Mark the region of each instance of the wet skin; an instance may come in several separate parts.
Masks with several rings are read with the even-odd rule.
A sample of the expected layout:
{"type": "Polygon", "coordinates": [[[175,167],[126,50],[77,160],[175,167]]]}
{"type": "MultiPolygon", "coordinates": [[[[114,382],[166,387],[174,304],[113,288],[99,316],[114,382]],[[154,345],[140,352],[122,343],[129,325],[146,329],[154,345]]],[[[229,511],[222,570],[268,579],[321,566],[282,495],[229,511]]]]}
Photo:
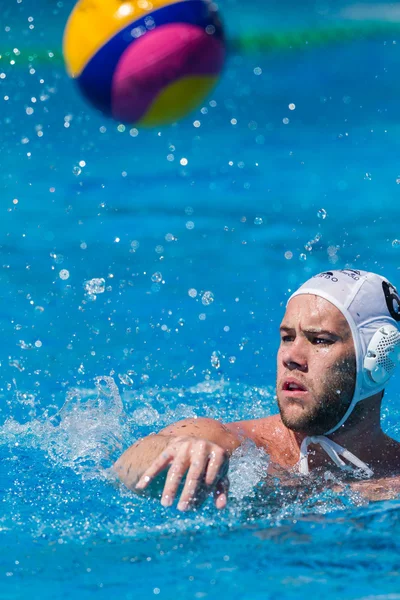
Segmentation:
{"type": "MultiPolygon", "coordinates": [[[[157,494],[157,484],[163,474],[161,502],[164,506],[171,506],[176,499],[180,485],[184,481],[177,508],[183,511],[200,504],[212,492],[217,509],[227,505],[229,481],[226,477],[231,453],[246,440],[250,439],[269,454],[271,461],[271,471],[295,471],[299,458],[299,446],[306,435],[321,435],[339,422],[349,406],[354,392],[355,364],[354,346],[350,329],[345,319],[338,309],[323,298],[312,295],[299,295],[289,302],[280,329],[281,340],[277,356],[277,398],[280,414],[271,417],[225,424],[209,419],[190,419],[171,425],[156,435],[149,436],[130,447],[113,466],[120,479],[135,492],[157,494]]],[[[383,433],[380,426],[381,393],[360,402],[341,429],[329,437],[347,448],[373,469],[375,476],[385,483],[368,481],[355,484],[361,493],[374,500],[384,491],[384,498],[400,489],[399,479],[392,480],[389,493],[387,479],[400,475],[400,444],[383,433]]],[[[324,467],[334,470],[332,463],[318,445],[311,445],[309,463],[311,470],[324,467]]]]}

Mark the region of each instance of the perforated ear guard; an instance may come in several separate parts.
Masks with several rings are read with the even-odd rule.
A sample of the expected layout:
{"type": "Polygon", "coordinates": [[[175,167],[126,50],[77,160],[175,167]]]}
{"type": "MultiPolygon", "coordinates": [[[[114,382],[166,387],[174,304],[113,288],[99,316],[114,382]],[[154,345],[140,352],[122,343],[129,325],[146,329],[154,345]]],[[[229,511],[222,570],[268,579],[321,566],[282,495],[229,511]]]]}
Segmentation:
{"type": "Polygon", "coordinates": [[[393,325],[388,324],[379,328],[375,333],[370,341],[364,361],[364,368],[371,383],[384,384],[391,376],[400,360],[400,331],[393,325]]]}

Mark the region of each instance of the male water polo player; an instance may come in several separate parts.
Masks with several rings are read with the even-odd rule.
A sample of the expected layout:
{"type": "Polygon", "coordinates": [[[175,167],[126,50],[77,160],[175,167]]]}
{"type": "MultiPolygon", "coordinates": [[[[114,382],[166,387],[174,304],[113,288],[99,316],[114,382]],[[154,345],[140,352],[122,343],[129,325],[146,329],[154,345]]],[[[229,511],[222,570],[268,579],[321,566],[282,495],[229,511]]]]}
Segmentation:
{"type": "Polygon", "coordinates": [[[138,441],[125,452],[114,466],[119,477],[129,488],[138,492],[155,489],[159,474],[167,472],[160,503],[168,507],[174,502],[180,483],[186,479],[178,504],[178,510],[185,510],[202,501],[212,491],[217,508],[224,508],[227,502],[229,456],[246,440],[251,440],[269,454],[271,467],[297,472],[306,477],[312,472],[342,470],[352,477],[371,479],[393,478],[400,475],[400,443],[385,435],[380,426],[380,409],[385,386],[400,361],[400,296],[388,280],[374,273],[345,269],[320,273],[303,284],[289,299],[280,329],[281,339],[277,357],[277,396],[279,415],[258,419],[224,424],[207,418],[187,419],[138,441]]]}

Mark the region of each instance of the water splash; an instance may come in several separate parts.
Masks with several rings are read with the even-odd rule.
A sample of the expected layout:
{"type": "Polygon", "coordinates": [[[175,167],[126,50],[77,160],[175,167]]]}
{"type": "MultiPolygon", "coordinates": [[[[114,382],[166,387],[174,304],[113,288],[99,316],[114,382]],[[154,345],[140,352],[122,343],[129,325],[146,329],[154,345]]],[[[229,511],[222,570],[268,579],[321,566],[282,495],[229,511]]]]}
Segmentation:
{"type": "Polygon", "coordinates": [[[96,477],[101,470],[109,467],[123,448],[124,442],[124,428],[122,423],[123,405],[118,389],[112,377],[95,377],[95,383],[97,395],[93,396],[93,391],[85,392],[74,388],[68,391],[66,400],[60,411],[50,420],[57,428],[57,433],[50,442],[48,450],[50,458],[61,466],[68,466],[78,473],[83,474],[87,477],[96,477]]]}
{"type": "Polygon", "coordinates": [[[233,454],[230,463],[229,475],[230,483],[230,495],[234,500],[239,501],[245,498],[254,498],[256,491],[256,487],[266,476],[269,463],[269,458],[265,451],[259,448],[253,443],[249,441],[240,446],[233,454]]]}
{"type": "Polygon", "coordinates": [[[112,377],[96,377],[95,382],[95,389],[86,390],[72,388],[67,392],[65,402],[58,412],[49,418],[47,411],[40,417],[36,417],[23,424],[10,417],[0,429],[0,446],[4,444],[15,445],[26,449],[33,448],[43,450],[53,464],[59,468],[68,468],[86,478],[95,478],[112,464],[128,443],[126,424],[123,419],[123,405],[116,385],[112,377]]]}

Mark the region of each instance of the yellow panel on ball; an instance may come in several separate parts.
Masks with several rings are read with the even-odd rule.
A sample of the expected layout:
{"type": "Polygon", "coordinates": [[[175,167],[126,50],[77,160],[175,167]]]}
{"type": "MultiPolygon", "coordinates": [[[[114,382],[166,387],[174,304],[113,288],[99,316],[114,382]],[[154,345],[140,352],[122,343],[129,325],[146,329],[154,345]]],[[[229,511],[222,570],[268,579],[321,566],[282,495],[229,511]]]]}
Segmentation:
{"type": "MultiPolygon", "coordinates": [[[[117,33],[128,25],[149,12],[165,6],[165,0],[135,0],[123,2],[119,0],[80,0],[75,6],[66,25],[63,42],[63,50],[68,72],[71,77],[78,77],[88,62],[99,49],[117,33]]],[[[169,0],[167,4],[174,4],[180,0],[169,0]]]]}
{"type": "Polygon", "coordinates": [[[157,125],[161,125],[173,122],[195,109],[216,84],[218,77],[202,76],[189,76],[171,84],[166,88],[162,90],[153,102],[145,115],[137,124],[150,127],[157,125]]]}

